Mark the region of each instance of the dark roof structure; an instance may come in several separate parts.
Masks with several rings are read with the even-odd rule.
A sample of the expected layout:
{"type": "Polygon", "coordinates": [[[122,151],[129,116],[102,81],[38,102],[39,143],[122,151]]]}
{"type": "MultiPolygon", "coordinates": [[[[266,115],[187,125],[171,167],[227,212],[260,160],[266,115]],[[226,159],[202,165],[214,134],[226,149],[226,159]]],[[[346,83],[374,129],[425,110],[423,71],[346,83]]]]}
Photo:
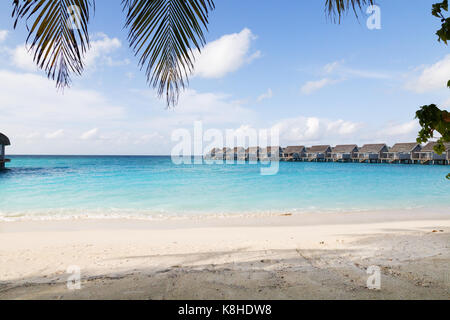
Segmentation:
{"type": "Polygon", "coordinates": [[[10,145],[10,141],[8,137],[5,135],[1,133],[0,134],[0,145],[10,146],[8,145],[10,145]]]}

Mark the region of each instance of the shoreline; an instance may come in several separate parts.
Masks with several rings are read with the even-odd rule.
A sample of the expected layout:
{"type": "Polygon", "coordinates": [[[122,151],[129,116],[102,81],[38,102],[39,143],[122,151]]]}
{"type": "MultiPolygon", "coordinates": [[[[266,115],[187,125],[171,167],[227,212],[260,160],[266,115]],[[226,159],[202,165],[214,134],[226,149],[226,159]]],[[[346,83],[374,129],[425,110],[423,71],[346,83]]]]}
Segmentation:
{"type": "Polygon", "coordinates": [[[450,249],[450,215],[446,213],[435,213],[423,211],[410,215],[404,212],[328,214],[306,214],[286,216],[147,221],[143,220],[83,220],[0,222],[0,299],[269,299],[450,299],[450,249]],[[366,288],[367,268],[373,265],[380,266],[382,279],[380,291],[366,288]],[[81,290],[67,290],[67,268],[71,266],[80,266],[82,281],[81,290]]]}
{"type": "Polygon", "coordinates": [[[83,209],[84,210],[63,209],[64,213],[57,213],[53,212],[46,214],[42,213],[24,214],[19,213],[6,215],[0,215],[0,223],[21,222],[41,222],[64,221],[94,221],[98,220],[103,221],[111,220],[138,221],[151,221],[149,222],[185,220],[186,221],[192,220],[237,219],[263,219],[276,217],[280,216],[284,217],[289,216],[302,217],[302,219],[309,216],[327,216],[331,217],[354,216],[378,216],[388,219],[391,214],[395,220],[401,215],[404,219],[410,219],[412,216],[415,220],[420,217],[425,219],[432,218],[450,216],[450,208],[442,207],[427,208],[419,207],[418,208],[396,209],[398,208],[358,209],[344,209],[328,210],[324,209],[306,210],[292,209],[294,210],[266,211],[258,211],[211,213],[143,213],[133,209],[119,210],[111,210],[102,214],[96,213],[85,213],[90,211],[83,209]]]}

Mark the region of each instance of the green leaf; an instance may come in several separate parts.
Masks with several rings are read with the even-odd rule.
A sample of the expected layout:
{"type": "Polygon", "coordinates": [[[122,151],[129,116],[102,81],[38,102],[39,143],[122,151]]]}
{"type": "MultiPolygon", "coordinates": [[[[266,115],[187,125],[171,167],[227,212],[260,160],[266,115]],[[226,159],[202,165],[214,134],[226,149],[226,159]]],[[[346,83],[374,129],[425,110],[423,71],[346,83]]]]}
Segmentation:
{"type": "Polygon", "coordinates": [[[64,87],[69,85],[71,81],[70,73],[81,75],[84,68],[83,59],[85,53],[89,47],[89,39],[88,26],[90,18],[90,8],[95,7],[94,0],[13,0],[13,17],[15,17],[14,28],[16,28],[19,20],[25,18],[27,23],[27,28],[29,32],[26,43],[33,54],[33,59],[39,68],[45,70],[48,77],[56,81],[57,87],[64,87]]]}
{"type": "Polygon", "coordinates": [[[329,16],[335,21],[337,16],[339,24],[344,14],[350,10],[353,10],[354,14],[358,17],[358,11],[361,11],[362,7],[366,5],[373,5],[375,0],[326,0],[325,9],[329,16]]]}
{"type": "Polygon", "coordinates": [[[184,88],[188,82],[188,76],[192,73],[194,65],[194,57],[192,49],[200,50],[206,42],[203,29],[207,29],[209,11],[214,9],[213,0],[123,0],[124,9],[127,13],[126,25],[129,29],[129,42],[136,55],[140,57],[139,65],[146,68],[147,81],[155,88],[157,88],[159,96],[166,95],[167,106],[174,106],[177,102],[180,90],[184,88]]]}

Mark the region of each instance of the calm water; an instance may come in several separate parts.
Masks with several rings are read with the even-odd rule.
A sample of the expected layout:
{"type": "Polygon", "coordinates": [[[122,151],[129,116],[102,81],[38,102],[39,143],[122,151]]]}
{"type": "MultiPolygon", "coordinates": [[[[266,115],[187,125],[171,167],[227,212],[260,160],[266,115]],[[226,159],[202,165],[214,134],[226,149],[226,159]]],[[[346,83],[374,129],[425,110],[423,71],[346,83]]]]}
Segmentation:
{"type": "Polygon", "coordinates": [[[444,178],[450,170],[450,166],[316,163],[280,163],[279,174],[272,176],[260,176],[260,164],[174,165],[169,157],[109,157],[13,156],[8,170],[0,174],[0,219],[32,217],[37,218],[84,216],[98,217],[139,216],[157,217],[161,216],[203,214],[251,214],[256,213],[348,211],[395,209],[432,208],[444,210],[450,209],[450,182],[444,178]]]}

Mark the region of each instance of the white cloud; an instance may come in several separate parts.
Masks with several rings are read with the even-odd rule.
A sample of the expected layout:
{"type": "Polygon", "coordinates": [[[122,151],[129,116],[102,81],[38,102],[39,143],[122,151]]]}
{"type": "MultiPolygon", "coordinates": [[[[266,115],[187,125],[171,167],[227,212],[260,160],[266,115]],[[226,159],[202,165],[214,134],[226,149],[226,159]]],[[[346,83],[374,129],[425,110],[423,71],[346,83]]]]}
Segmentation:
{"type": "Polygon", "coordinates": [[[33,60],[33,56],[31,52],[27,49],[25,45],[20,45],[15,48],[15,49],[11,51],[12,57],[12,61],[13,65],[23,70],[33,72],[38,71],[38,68],[33,60]]]}
{"type": "MultiPolygon", "coordinates": [[[[88,71],[93,70],[99,65],[115,66],[126,65],[130,63],[130,59],[117,60],[110,56],[115,50],[119,49],[122,45],[120,40],[116,38],[109,38],[106,34],[100,33],[94,36],[94,40],[91,43],[91,48],[87,52],[84,59],[85,66],[88,71]]],[[[13,65],[23,70],[32,72],[39,71],[33,59],[33,52],[29,51],[25,45],[19,45],[14,50],[10,50],[13,65]]]]}
{"type": "Polygon", "coordinates": [[[332,120],[315,117],[298,117],[296,118],[285,119],[276,123],[272,128],[276,128],[280,133],[280,140],[286,144],[295,143],[307,144],[324,143],[328,144],[337,143],[342,143],[351,139],[354,134],[360,130],[363,126],[362,124],[349,121],[339,120],[332,120]]]}
{"type": "Polygon", "coordinates": [[[5,41],[7,37],[9,32],[6,30],[0,30],[0,42],[1,42],[5,41]]]}
{"type": "Polygon", "coordinates": [[[266,93],[260,95],[257,99],[258,102],[260,102],[266,99],[271,99],[273,96],[273,92],[271,88],[269,88],[266,93]]]}
{"type": "Polygon", "coordinates": [[[342,79],[354,78],[377,79],[387,79],[391,77],[389,74],[382,72],[376,71],[351,68],[344,65],[344,61],[335,61],[328,64],[323,67],[324,72],[328,74],[332,74],[342,79]]]}
{"type": "Polygon", "coordinates": [[[55,139],[63,137],[64,133],[64,130],[60,129],[58,130],[57,130],[53,132],[48,133],[44,136],[48,139],[55,139]]]}
{"type": "Polygon", "coordinates": [[[80,138],[83,140],[89,140],[98,138],[99,131],[98,128],[95,128],[93,129],[83,133],[80,138]]]}
{"type": "Polygon", "coordinates": [[[110,54],[121,47],[122,45],[121,41],[117,38],[111,38],[103,33],[99,33],[94,36],[95,40],[91,42],[91,46],[90,50],[86,53],[85,62],[87,69],[95,69],[97,64],[102,64],[110,66],[126,65],[130,63],[129,59],[120,60],[116,60],[111,57],[110,54]]]}
{"type": "MultiPolygon", "coordinates": [[[[240,138],[243,142],[245,138],[258,139],[258,132],[261,133],[264,129],[270,136],[270,132],[279,132],[279,139],[275,142],[283,146],[294,145],[336,144],[347,143],[357,143],[354,137],[355,133],[359,133],[365,126],[362,124],[349,121],[339,120],[331,120],[323,118],[313,117],[306,117],[300,116],[300,117],[284,119],[280,120],[270,127],[264,128],[256,128],[248,124],[242,125],[232,131],[234,135],[240,138]]],[[[267,143],[272,144],[272,141],[260,141],[258,143],[263,144],[267,143]]],[[[255,141],[249,143],[255,145],[255,141]]]]}
{"type": "Polygon", "coordinates": [[[325,65],[323,68],[326,73],[331,73],[338,68],[341,64],[341,62],[337,61],[330,63],[325,65]]]}
{"type": "Polygon", "coordinates": [[[432,65],[424,68],[419,76],[414,77],[414,79],[406,83],[405,87],[409,90],[419,93],[424,93],[441,89],[445,88],[447,83],[449,79],[450,71],[450,55],[446,55],[443,59],[432,65]]]}
{"type": "Polygon", "coordinates": [[[245,28],[239,33],[225,35],[218,39],[209,43],[205,46],[200,54],[195,54],[196,63],[195,61],[194,77],[195,76],[206,78],[221,78],[228,74],[237,70],[245,64],[250,62],[260,57],[261,53],[258,51],[252,54],[249,54],[251,43],[256,38],[252,33],[250,29],[245,28]]]}
{"type": "Polygon", "coordinates": [[[31,123],[34,127],[38,121],[55,123],[56,122],[79,121],[84,122],[91,121],[95,121],[99,119],[120,119],[124,112],[123,108],[111,103],[101,94],[93,90],[84,90],[75,88],[71,88],[63,92],[59,92],[55,89],[54,82],[42,76],[28,73],[23,74],[0,70],[0,94],[2,101],[0,105],[0,112],[10,117],[10,121],[18,120],[22,123],[31,123]],[[23,94],[23,88],[27,88],[27,94],[23,94]]]}
{"type": "Polygon", "coordinates": [[[421,129],[417,120],[413,120],[405,123],[395,124],[390,124],[380,132],[380,134],[384,134],[390,136],[403,136],[413,134],[411,133],[417,134],[417,132],[421,129]]]}
{"type": "Polygon", "coordinates": [[[323,78],[323,79],[315,81],[309,81],[304,84],[301,88],[301,93],[307,95],[313,93],[313,92],[325,87],[326,86],[334,84],[338,82],[338,80],[336,80],[328,78],[323,78]]]}

